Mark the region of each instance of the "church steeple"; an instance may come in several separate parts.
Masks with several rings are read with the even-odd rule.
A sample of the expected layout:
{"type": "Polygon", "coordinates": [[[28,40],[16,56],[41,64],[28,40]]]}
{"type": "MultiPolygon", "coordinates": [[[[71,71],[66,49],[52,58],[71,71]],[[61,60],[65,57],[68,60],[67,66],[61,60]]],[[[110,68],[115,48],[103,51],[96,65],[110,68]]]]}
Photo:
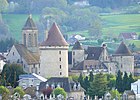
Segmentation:
{"type": "Polygon", "coordinates": [[[27,48],[29,50],[33,52],[38,52],[38,30],[32,18],[32,14],[31,16],[30,14],[23,28],[22,29],[22,42],[27,48]]]}

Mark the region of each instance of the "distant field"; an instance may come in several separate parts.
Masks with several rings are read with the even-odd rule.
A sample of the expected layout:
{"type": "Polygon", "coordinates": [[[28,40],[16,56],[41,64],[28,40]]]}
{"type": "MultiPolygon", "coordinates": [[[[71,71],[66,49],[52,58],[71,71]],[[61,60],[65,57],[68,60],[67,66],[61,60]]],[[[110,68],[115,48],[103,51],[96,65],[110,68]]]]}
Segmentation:
{"type": "MultiPolygon", "coordinates": [[[[102,21],[103,25],[103,30],[102,28],[103,35],[116,36],[121,32],[135,32],[139,34],[140,34],[140,14],[129,14],[125,15],[107,15],[101,16],[102,21]]],[[[8,25],[10,30],[10,31],[15,39],[20,40],[21,38],[21,31],[25,23],[27,18],[28,18],[28,15],[24,14],[5,14],[4,13],[3,18],[8,25]]],[[[80,31],[70,32],[66,33],[70,35],[73,34],[83,34],[84,36],[88,36],[88,31],[86,30],[84,31],[80,31]]],[[[35,22],[37,22],[39,19],[39,15],[32,15],[35,22]]]]}
{"type": "Polygon", "coordinates": [[[101,16],[101,17],[103,21],[103,31],[102,29],[103,34],[110,34],[108,35],[112,34],[116,34],[117,35],[122,32],[135,32],[139,34],[140,34],[140,14],[127,14],[123,15],[113,15],[101,16]]]}
{"type": "MultiPolygon", "coordinates": [[[[12,34],[13,37],[17,40],[21,40],[21,38],[22,34],[21,36],[22,29],[29,15],[23,14],[3,14],[3,18],[8,25],[9,29],[12,34]]],[[[38,15],[32,15],[35,22],[38,21],[39,17],[38,15]]]]}

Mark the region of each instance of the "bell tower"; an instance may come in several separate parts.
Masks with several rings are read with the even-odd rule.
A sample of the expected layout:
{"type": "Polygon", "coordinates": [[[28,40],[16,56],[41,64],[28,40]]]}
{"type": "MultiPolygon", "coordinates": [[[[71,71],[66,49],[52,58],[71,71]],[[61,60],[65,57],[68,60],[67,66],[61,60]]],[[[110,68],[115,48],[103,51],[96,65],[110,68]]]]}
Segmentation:
{"type": "Polygon", "coordinates": [[[23,28],[22,29],[22,44],[24,44],[27,48],[29,50],[34,53],[38,52],[38,30],[33,20],[31,15],[30,14],[23,28]]]}

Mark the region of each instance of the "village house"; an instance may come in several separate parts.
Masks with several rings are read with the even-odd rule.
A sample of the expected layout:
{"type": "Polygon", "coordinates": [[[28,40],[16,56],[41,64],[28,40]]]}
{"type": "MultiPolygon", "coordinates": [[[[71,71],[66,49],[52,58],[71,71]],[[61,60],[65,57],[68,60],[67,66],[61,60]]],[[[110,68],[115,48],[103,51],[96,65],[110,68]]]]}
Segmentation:
{"type": "Polygon", "coordinates": [[[48,80],[46,79],[45,78],[34,73],[30,74],[27,74],[19,75],[19,81],[18,79],[19,86],[23,88],[24,89],[28,88],[29,87],[33,87],[37,88],[39,86],[40,82],[45,82],[48,80]]]}
{"type": "Polygon", "coordinates": [[[129,75],[130,73],[134,74],[134,56],[128,48],[124,42],[121,42],[121,43],[115,53],[114,55],[113,53],[111,60],[117,62],[118,71],[119,70],[122,72],[127,72],[129,75]]]}
{"type": "Polygon", "coordinates": [[[133,33],[120,33],[118,38],[124,40],[134,40],[138,39],[138,35],[136,33],[132,32],[133,33]]]}
{"type": "Polygon", "coordinates": [[[41,82],[39,87],[40,95],[42,94],[42,90],[46,88],[47,90],[47,87],[52,87],[50,88],[54,89],[58,87],[60,87],[64,89],[67,94],[66,98],[69,100],[71,100],[67,98],[73,98],[73,100],[82,100],[83,99],[85,95],[84,94],[84,90],[81,86],[80,83],[75,82],[66,77],[53,77],[49,79],[45,82],[41,82]]]}

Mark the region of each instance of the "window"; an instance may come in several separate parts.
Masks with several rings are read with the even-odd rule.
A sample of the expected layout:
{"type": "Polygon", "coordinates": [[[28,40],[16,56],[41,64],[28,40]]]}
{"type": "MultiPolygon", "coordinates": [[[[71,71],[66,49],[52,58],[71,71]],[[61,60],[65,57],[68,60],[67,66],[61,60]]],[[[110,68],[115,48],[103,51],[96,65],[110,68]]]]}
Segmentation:
{"type": "Polygon", "coordinates": [[[61,70],[61,66],[60,64],[60,68],[61,70]]]}
{"type": "Polygon", "coordinates": [[[75,55],[75,52],[73,52],[73,55],[75,55]]]}
{"type": "Polygon", "coordinates": [[[14,57],[14,53],[13,51],[13,55],[14,57]]]}
{"type": "Polygon", "coordinates": [[[61,51],[59,51],[59,54],[61,54],[61,51]]]}
{"type": "Polygon", "coordinates": [[[60,72],[60,75],[62,75],[62,72],[60,72]]]}
{"type": "Polygon", "coordinates": [[[73,57],[73,63],[75,63],[75,59],[73,57]]]}
{"type": "Polygon", "coordinates": [[[26,47],[26,34],[24,34],[24,44],[26,47]]]}
{"type": "Polygon", "coordinates": [[[121,63],[121,68],[123,68],[122,64],[121,63]]]}
{"type": "Polygon", "coordinates": [[[59,61],[61,61],[61,58],[59,58],[59,61]]]}
{"type": "Polygon", "coordinates": [[[33,64],[34,69],[35,68],[35,64],[33,64]]]}

